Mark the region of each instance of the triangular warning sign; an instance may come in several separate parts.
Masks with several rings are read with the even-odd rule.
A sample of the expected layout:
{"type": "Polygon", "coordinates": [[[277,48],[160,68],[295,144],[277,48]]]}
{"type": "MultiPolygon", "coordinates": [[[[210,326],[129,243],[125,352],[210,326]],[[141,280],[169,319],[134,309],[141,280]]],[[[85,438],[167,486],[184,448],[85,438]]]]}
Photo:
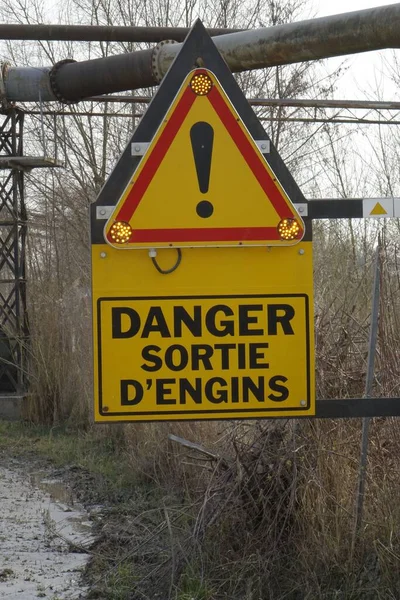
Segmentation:
{"type": "Polygon", "coordinates": [[[106,241],[115,247],[126,248],[240,245],[291,245],[300,241],[304,233],[304,225],[293,205],[214,74],[208,69],[198,68],[188,74],[136,170],[131,177],[105,228],[106,241]]]}
{"type": "Polygon", "coordinates": [[[387,212],[382,205],[378,202],[377,202],[373,208],[370,213],[370,215],[384,215],[388,214],[387,212]]]}

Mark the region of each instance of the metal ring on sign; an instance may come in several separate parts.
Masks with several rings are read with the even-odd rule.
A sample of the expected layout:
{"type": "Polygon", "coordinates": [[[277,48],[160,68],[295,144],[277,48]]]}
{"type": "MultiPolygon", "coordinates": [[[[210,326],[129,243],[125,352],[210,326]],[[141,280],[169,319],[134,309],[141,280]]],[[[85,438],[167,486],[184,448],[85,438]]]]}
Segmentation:
{"type": "Polygon", "coordinates": [[[151,67],[153,78],[158,85],[164,77],[164,73],[161,72],[160,64],[159,60],[163,47],[168,44],[174,44],[179,43],[174,40],[166,40],[158,43],[153,49],[151,57],[151,67]]]}

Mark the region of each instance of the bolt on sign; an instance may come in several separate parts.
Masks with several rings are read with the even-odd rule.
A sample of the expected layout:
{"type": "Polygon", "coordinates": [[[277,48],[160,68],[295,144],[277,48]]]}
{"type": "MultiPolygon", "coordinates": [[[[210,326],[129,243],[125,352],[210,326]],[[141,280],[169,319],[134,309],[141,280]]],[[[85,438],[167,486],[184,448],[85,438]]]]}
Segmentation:
{"type": "Polygon", "coordinates": [[[307,218],[307,203],[200,22],[196,23],[92,209],[91,216],[95,419],[99,422],[255,418],[315,415],[312,250],[311,225],[307,218]],[[301,205],[303,220],[294,205],[301,205]]]}

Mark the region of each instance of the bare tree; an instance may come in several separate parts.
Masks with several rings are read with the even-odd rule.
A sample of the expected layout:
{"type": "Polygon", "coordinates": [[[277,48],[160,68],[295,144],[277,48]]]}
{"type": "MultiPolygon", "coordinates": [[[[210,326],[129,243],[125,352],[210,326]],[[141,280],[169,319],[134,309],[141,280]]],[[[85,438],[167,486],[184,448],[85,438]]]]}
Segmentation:
{"type": "MultiPolygon", "coordinates": [[[[86,372],[90,373],[88,360],[90,340],[89,320],[82,300],[90,290],[89,267],[88,208],[104,183],[144,109],[138,104],[117,105],[110,103],[83,102],[76,106],[55,108],[72,114],[61,116],[43,114],[54,107],[41,103],[25,107],[39,113],[26,120],[26,152],[52,155],[63,161],[65,168],[30,174],[27,183],[28,207],[32,225],[28,260],[31,279],[31,308],[34,333],[34,356],[38,362],[42,356],[50,356],[57,334],[61,348],[65,343],[64,357],[69,353],[71,364],[86,364],[86,372]],[[54,328],[40,328],[43,306],[58,306],[61,312],[54,328]],[[71,303],[80,306],[82,311],[71,311],[71,303]]],[[[58,20],[62,22],[98,25],[190,26],[198,16],[209,27],[251,27],[275,25],[296,19],[305,6],[303,0],[268,1],[250,0],[243,2],[236,0],[184,0],[174,3],[169,0],[154,0],[147,2],[132,0],[70,0],[51,7],[37,0],[4,0],[0,8],[0,17],[9,22],[34,23],[58,20]]],[[[331,89],[333,80],[318,73],[318,65],[307,63],[243,73],[237,76],[241,87],[247,96],[288,98],[296,96],[324,97],[331,89]]],[[[309,179],[314,172],[312,158],[319,148],[314,136],[319,126],[287,122],[286,117],[297,113],[295,109],[259,107],[255,110],[295,176],[301,178],[304,172],[309,179]]],[[[86,59],[133,51],[146,45],[122,43],[13,42],[2,46],[3,57],[18,65],[33,65],[53,64],[64,58],[86,59]]],[[[74,386],[67,384],[68,372],[58,367],[42,381],[37,382],[38,396],[48,399],[39,406],[41,415],[46,414],[46,402],[51,406],[50,419],[61,418],[79,404],[79,396],[85,397],[86,411],[90,396],[89,376],[82,376],[74,386]],[[81,379],[83,383],[81,393],[75,389],[81,379]]],[[[151,95],[153,90],[137,90],[134,94],[151,95]]]]}

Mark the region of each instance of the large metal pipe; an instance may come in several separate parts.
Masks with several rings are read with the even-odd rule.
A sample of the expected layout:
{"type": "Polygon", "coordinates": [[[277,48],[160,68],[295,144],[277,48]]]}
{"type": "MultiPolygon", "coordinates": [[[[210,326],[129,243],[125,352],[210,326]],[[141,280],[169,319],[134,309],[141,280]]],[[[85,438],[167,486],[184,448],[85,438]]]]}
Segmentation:
{"type": "MultiPolygon", "coordinates": [[[[236,72],[345,55],[383,49],[400,47],[400,3],[386,6],[297,22],[267,28],[250,30],[235,34],[221,36],[214,41],[232,71],[236,72]]],[[[161,50],[159,60],[159,69],[165,74],[181,45],[175,45],[161,50]]]]}
{"type": "MultiPolygon", "coordinates": [[[[28,40],[53,41],[57,40],[72,41],[99,41],[144,42],[157,43],[166,39],[172,39],[179,42],[184,40],[190,30],[183,27],[159,27],[125,26],[68,25],[52,24],[0,24],[0,40],[28,40]]],[[[210,28],[207,33],[212,36],[217,36],[228,33],[242,31],[242,29],[210,28]]]]}
{"type": "MultiPolygon", "coordinates": [[[[400,3],[381,7],[299,22],[219,36],[213,40],[232,71],[236,72],[387,48],[400,48],[400,3]]],[[[182,45],[162,42],[152,49],[81,62],[66,61],[51,68],[34,69],[20,68],[9,68],[3,77],[5,97],[10,101],[30,101],[39,99],[39,90],[42,101],[60,100],[64,102],[75,102],[94,95],[155,86],[166,72],[182,45]]]]}

